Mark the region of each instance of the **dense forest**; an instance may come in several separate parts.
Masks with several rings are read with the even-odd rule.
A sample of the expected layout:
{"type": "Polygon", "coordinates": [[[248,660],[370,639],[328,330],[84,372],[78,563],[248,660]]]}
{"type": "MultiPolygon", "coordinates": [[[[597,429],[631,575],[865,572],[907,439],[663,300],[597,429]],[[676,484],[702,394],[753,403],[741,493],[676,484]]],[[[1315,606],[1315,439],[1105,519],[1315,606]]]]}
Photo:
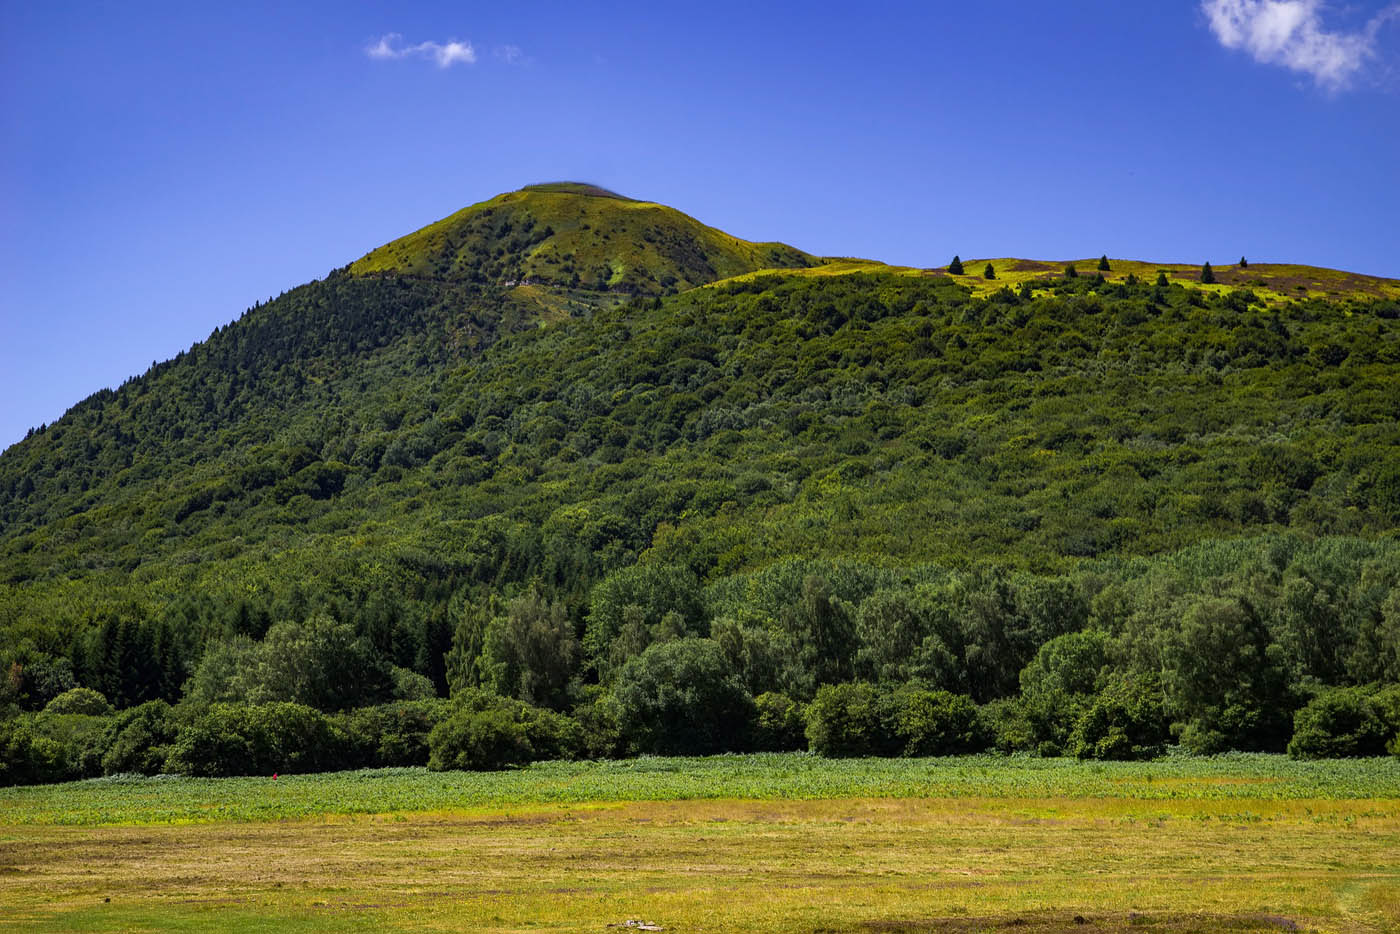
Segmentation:
{"type": "Polygon", "coordinates": [[[945,272],[795,275],[765,266],[818,267],[822,261],[779,244],[746,244],[676,214],[574,186],[547,186],[465,211],[250,311],[177,358],[88,399],[0,456],[0,784],[138,771],[207,775],[409,764],[484,769],[545,758],[805,748],[824,755],[928,755],[980,750],[1103,758],[1151,757],[1167,751],[1286,750],[1299,757],[1400,753],[1400,301],[1373,293],[1287,299],[1158,277],[1049,273],[992,291],[945,272]]]}

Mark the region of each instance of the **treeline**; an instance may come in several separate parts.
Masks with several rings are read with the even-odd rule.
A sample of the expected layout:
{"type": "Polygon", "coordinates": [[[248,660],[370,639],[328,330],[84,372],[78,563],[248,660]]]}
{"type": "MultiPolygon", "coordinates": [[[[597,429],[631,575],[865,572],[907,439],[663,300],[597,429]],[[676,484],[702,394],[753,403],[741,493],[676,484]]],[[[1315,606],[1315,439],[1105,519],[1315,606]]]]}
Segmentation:
{"type": "Polygon", "coordinates": [[[985,750],[1114,759],[1153,757],[1175,744],[1197,754],[1232,750],[1285,751],[1300,757],[1400,754],[1400,549],[1392,543],[1278,538],[1206,543],[1163,558],[1090,564],[1072,575],[1048,576],[999,569],[887,568],[849,560],[790,560],[707,584],[681,565],[634,565],[604,576],[578,608],[536,582],[509,593],[455,594],[434,647],[386,606],[356,615],[330,600],[301,597],[301,619],[240,610],[194,656],[169,624],[106,622],[88,632],[71,668],[63,656],[12,663],[4,689],[12,710],[1,747],[6,781],[35,781],[125,771],[167,771],[203,775],[413,764],[444,768],[493,768],[542,758],[808,749],[823,755],[938,755],[985,750]]]}

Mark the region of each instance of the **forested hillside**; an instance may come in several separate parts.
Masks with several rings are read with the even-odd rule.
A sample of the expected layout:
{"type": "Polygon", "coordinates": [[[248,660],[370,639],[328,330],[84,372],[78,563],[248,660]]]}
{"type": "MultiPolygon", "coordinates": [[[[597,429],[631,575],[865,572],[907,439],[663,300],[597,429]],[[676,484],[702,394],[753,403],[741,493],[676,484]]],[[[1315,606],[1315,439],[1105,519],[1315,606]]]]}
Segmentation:
{"type": "Polygon", "coordinates": [[[1379,754],[1399,740],[1400,614],[1400,307],[1386,285],[1297,298],[1265,279],[1257,292],[1166,275],[1040,269],[996,288],[952,274],[823,261],[780,244],[747,244],[658,206],[571,185],[535,187],[470,208],[247,313],[177,358],[89,399],[0,456],[0,706],[0,781],[130,770],[196,772],[415,763],[470,767],[550,756],[808,747],[827,754],[912,754],[990,748],[1109,757],[1148,756],[1177,741],[1192,750],[1292,748],[1296,755],[1379,754]]]}

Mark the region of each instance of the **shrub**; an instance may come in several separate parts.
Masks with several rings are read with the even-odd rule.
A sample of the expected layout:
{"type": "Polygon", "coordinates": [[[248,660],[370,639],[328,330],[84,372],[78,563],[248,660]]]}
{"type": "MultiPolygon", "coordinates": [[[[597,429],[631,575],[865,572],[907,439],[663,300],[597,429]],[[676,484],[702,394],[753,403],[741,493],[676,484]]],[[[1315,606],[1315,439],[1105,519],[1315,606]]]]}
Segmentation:
{"type": "Polygon", "coordinates": [[[1170,734],[1164,709],[1162,692],[1156,679],[1151,677],[1119,677],[1111,680],[1105,689],[1096,696],[1075,724],[1066,747],[1069,753],[1081,759],[1137,760],[1155,758],[1163,753],[1170,734]]]}
{"type": "Polygon", "coordinates": [[[434,727],[449,715],[452,708],[451,701],[435,699],[405,701],[354,710],[339,716],[338,722],[354,745],[354,765],[368,767],[425,766],[429,759],[429,735],[434,727]]]}
{"type": "Polygon", "coordinates": [[[34,735],[57,744],[62,765],[61,773],[49,780],[70,780],[100,775],[104,732],[111,719],[105,716],[72,713],[60,714],[45,710],[33,716],[31,722],[34,735]]]}
{"type": "Polygon", "coordinates": [[[803,706],[782,693],[767,692],[755,698],[756,717],[753,731],[751,748],[757,751],[791,751],[805,749],[807,744],[805,733],[805,714],[803,706]]]}
{"type": "Polygon", "coordinates": [[[86,687],[75,687],[53,698],[44,708],[44,712],[54,714],[80,714],[92,716],[104,716],[113,713],[113,707],[100,692],[86,687]]]}
{"type": "Polygon", "coordinates": [[[626,753],[626,743],[620,728],[618,706],[614,697],[609,693],[604,693],[595,685],[584,689],[588,699],[573,710],[572,715],[580,730],[580,756],[595,759],[621,758],[626,753]]]}
{"type": "Polygon", "coordinates": [[[163,771],[171,746],[178,737],[179,725],[173,710],[166,702],[157,699],[119,713],[107,726],[102,744],[101,769],[107,775],[131,772],[153,775],[163,771]]]}
{"type": "Polygon", "coordinates": [[[489,771],[525,764],[536,759],[535,750],[527,735],[525,725],[514,717],[508,709],[493,708],[484,710],[461,709],[434,727],[429,738],[430,755],[427,767],[433,771],[454,770],[489,771]]]}
{"type": "Polygon", "coordinates": [[[939,756],[963,754],[985,750],[989,743],[975,703],[968,697],[945,691],[905,690],[895,696],[895,735],[903,744],[903,756],[939,756]]]}
{"type": "MultiPolygon", "coordinates": [[[[1036,731],[1028,714],[1025,703],[1019,698],[1002,698],[983,704],[979,710],[983,731],[991,748],[1003,753],[1026,752],[1037,748],[1036,731]]],[[[1051,754],[1058,755],[1059,751],[1057,747],[1051,754]]]]}
{"type": "Polygon", "coordinates": [[[1077,278],[1078,274],[1076,266],[1072,263],[1067,265],[1064,274],[1066,278],[1077,278]]]}
{"type": "Polygon", "coordinates": [[[1066,745],[1075,723],[1091,704],[1108,661],[1109,638],[1095,629],[1057,636],[1039,647],[1035,656],[1021,672],[1019,676],[1023,709],[1037,741],[1052,743],[1058,750],[1066,745]]]}
{"type": "Polygon", "coordinates": [[[433,727],[428,737],[428,768],[435,770],[493,770],[545,759],[577,758],[585,748],[582,728],[572,718],[482,690],[468,689],[453,699],[453,711],[433,727]]]}
{"type": "Polygon", "coordinates": [[[437,697],[436,689],[429,678],[410,669],[395,666],[391,668],[392,695],[395,700],[406,701],[431,700],[437,697]]]}
{"type": "Polygon", "coordinates": [[[886,756],[897,753],[900,743],[895,729],[893,704],[872,684],[860,682],[848,682],[840,684],[822,686],[808,707],[806,733],[811,751],[826,757],[886,756]]]}
{"type": "MultiPolygon", "coordinates": [[[[1388,733],[1400,744],[1400,684],[1388,686],[1372,696],[1371,701],[1372,708],[1388,733]]],[[[1400,755],[1400,750],[1392,750],[1395,754],[1400,755]]]]}
{"type": "Polygon", "coordinates": [[[324,713],[292,702],[259,706],[216,704],[179,734],[166,762],[166,770],[180,774],[205,777],[265,774],[279,772],[319,772],[342,768],[353,762],[353,745],[341,727],[324,713]]]}
{"type": "Polygon", "coordinates": [[[11,718],[0,720],[0,786],[23,785],[59,781],[68,777],[69,769],[63,746],[56,741],[37,733],[28,719],[11,718]]]}
{"type": "Polygon", "coordinates": [[[1105,253],[1100,259],[1097,266],[1098,271],[1111,271],[1111,266],[1105,253]]]}
{"type": "Polygon", "coordinates": [[[741,749],[747,744],[755,712],[754,703],[739,682],[736,673],[718,645],[707,639],[684,639],[653,645],[627,662],[620,673],[614,691],[622,733],[636,752],[670,755],[694,755],[741,749]]]}
{"type": "Polygon", "coordinates": [[[1337,688],[1322,692],[1294,715],[1294,735],[1286,748],[1291,758],[1310,759],[1384,755],[1389,734],[1387,725],[1378,714],[1374,701],[1363,688],[1337,688]]]}

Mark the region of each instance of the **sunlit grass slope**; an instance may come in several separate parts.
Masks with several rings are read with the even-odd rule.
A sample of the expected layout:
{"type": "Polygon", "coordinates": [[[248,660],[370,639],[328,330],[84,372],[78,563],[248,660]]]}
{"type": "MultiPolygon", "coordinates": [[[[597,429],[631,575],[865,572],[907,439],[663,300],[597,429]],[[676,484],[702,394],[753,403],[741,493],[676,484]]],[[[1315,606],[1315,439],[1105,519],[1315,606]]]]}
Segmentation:
{"type": "Polygon", "coordinates": [[[528,186],[474,205],[375,250],[350,266],[354,275],[394,273],[445,280],[514,285],[518,283],[648,294],[681,290],[762,268],[802,267],[817,262],[812,256],[781,243],[752,243],[707,226],[674,209],[656,203],[633,200],[593,186],[571,183],[528,186]]]}
{"type": "Polygon", "coordinates": [[[946,277],[968,288],[976,295],[986,295],[1005,287],[1018,288],[1027,283],[1035,290],[1062,278],[1071,265],[1080,276],[1091,277],[1101,274],[1107,283],[1123,283],[1131,276],[1146,283],[1155,283],[1160,272],[1169,283],[1215,293],[1248,290],[1265,303],[1274,304],[1310,298],[1337,299],[1383,299],[1400,297],[1400,280],[1377,277],[1327,268],[1294,264],[1252,263],[1244,267],[1234,264],[1212,265],[1215,283],[1201,283],[1201,265],[1110,259],[1110,270],[1100,272],[1097,258],[1059,261],[1043,261],[1004,257],[963,259],[964,275],[950,275],[946,266],[928,268],[888,265],[875,260],[848,258],[823,258],[818,265],[795,269],[771,268],[744,273],[713,285],[741,282],[767,276],[824,277],[875,272],[907,276],[946,277]],[[985,277],[985,267],[990,263],[995,278],[985,277]]]}

